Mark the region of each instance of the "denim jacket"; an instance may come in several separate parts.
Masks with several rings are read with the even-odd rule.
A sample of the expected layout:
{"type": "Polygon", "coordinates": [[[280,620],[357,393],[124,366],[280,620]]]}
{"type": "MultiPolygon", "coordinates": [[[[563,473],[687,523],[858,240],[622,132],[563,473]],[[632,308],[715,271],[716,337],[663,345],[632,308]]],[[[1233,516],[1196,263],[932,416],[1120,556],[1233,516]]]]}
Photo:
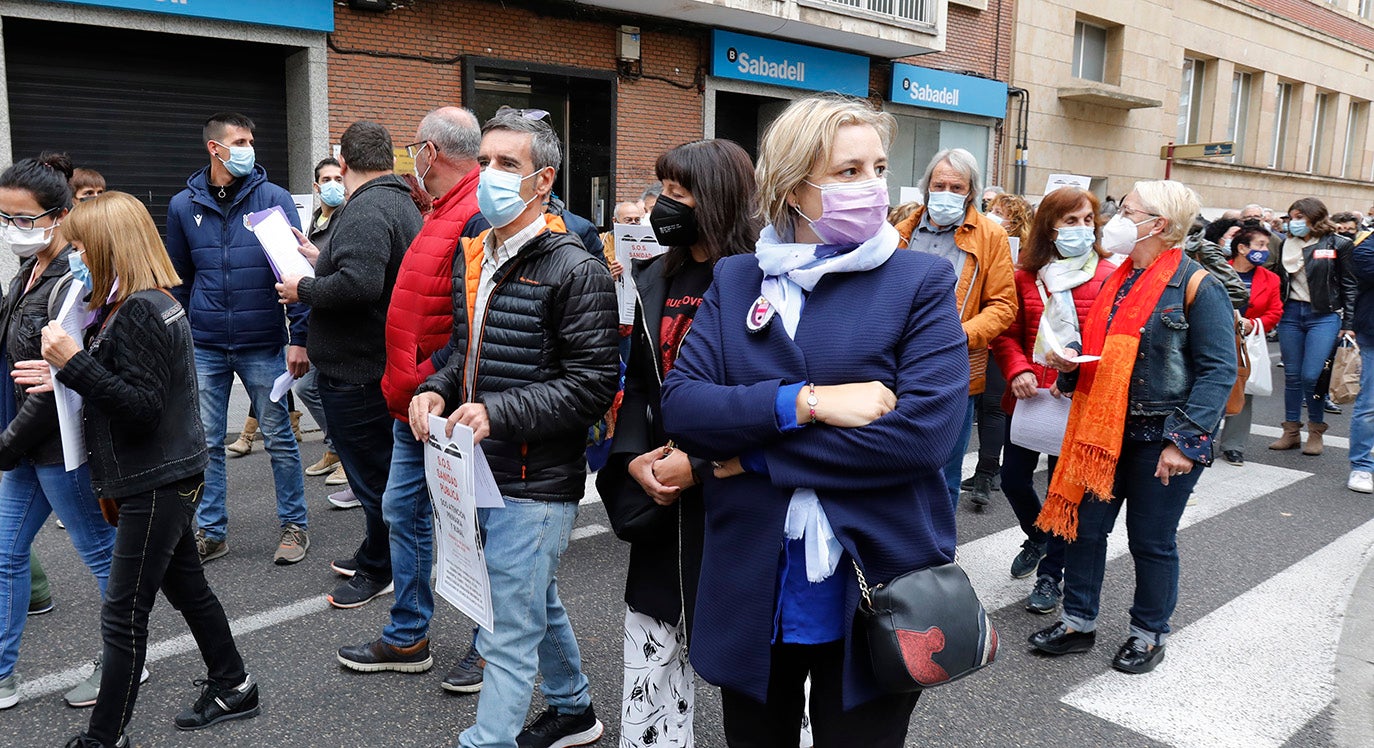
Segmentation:
{"type": "MultiPolygon", "coordinates": [[[[1222,283],[1209,274],[1202,279],[1192,304],[1185,309],[1186,284],[1195,271],[1203,269],[1197,262],[1185,258],[1167,285],[1147,326],[1142,331],[1128,398],[1128,416],[1165,416],[1164,435],[1186,453],[1196,450],[1199,440],[1207,441],[1220,425],[1229,395],[1238,375],[1233,308],[1222,283]]],[[[1078,379],[1077,370],[1059,375],[1058,388],[1063,391],[1073,391],[1078,379]]],[[[1099,296],[1099,303],[1113,303],[1106,295],[1099,296]]]]}

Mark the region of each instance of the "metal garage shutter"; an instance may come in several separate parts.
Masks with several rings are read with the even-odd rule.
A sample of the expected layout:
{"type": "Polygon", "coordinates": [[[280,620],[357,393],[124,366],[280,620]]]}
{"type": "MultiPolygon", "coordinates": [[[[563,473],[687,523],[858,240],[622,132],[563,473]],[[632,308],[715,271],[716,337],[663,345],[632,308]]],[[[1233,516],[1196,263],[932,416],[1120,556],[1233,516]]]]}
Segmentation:
{"type": "Polygon", "coordinates": [[[5,19],[4,40],[14,158],[32,157],[45,150],[67,151],[76,166],[96,169],[104,175],[110,188],[130,192],[145,202],[161,230],[170,198],[185,186],[186,177],[209,162],[200,139],[204,119],[219,111],[239,111],[254,121],[257,159],[268,171],[271,182],[288,185],[284,58],[288,50],[282,47],[58,23],[5,19]]]}

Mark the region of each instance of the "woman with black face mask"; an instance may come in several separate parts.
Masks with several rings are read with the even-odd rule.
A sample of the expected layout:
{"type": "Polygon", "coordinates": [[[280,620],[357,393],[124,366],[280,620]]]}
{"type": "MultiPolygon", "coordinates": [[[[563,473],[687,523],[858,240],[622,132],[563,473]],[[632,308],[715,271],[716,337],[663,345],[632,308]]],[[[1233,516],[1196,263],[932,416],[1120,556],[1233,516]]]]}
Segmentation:
{"type": "Polygon", "coordinates": [[[666,438],[659,415],[660,385],[674,362],[712,278],[713,265],[723,257],[751,252],[759,234],[754,171],[748,154],[728,140],[705,140],[682,145],[660,156],[655,169],[664,189],[649,217],[656,239],[669,250],[659,257],[634,263],[632,270],[638,297],[624,392],[609,462],[598,475],[597,485],[618,536],[632,545],[626,589],[625,673],[621,720],[622,746],[692,746],[693,671],[687,660],[687,637],[700,563],[704,516],[700,483],[713,470],[709,462],[691,457],[666,438]]]}

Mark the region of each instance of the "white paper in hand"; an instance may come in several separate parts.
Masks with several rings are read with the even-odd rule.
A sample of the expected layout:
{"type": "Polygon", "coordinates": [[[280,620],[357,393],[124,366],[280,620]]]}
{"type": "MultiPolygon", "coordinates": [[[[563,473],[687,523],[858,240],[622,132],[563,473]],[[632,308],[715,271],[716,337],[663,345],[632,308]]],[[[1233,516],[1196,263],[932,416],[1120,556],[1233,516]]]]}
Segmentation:
{"type": "Polygon", "coordinates": [[[271,402],[279,402],[286,394],[297,380],[289,371],[284,373],[275,380],[270,395],[271,402]]]}
{"type": "MultiPolygon", "coordinates": [[[[84,443],[83,399],[81,395],[67,387],[57,379],[56,369],[50,366],[64,461],[64,469],[69,472],[75,470],[87,461],[87,452],[84,443]]],[[[86,288],[73,280],[59,310],[57,320],[62,327],[80,346],[88,317],[85,305],[80,303],[86,296],[86,288]]]]}
{"type": "Polygon", "coordinates": [[[278,279],[288,276],[315,277],[314,269],[299,251],[300,245],[284,212],[278,205],[267,210],[248,214],[245,219],[261,245],[278,279]]]}
{"type": "Polygon", "coordinates": [[[477,509],[473,494],[474,450],[472,429],[462,425],[455,426],[453,438],[445,436],[445,419],[430,416],[430,435],[424,447],[426,478],[432,501],[435,575],[434,591],[487,631],[492,631],[494,620],[489,579],[477,521],[477,509]]]}
{"type": "Polygon", "coordinates": [[[503,497],[480,444],[474,446],[474,486],[477,508],[505,508],[503,497]]]}

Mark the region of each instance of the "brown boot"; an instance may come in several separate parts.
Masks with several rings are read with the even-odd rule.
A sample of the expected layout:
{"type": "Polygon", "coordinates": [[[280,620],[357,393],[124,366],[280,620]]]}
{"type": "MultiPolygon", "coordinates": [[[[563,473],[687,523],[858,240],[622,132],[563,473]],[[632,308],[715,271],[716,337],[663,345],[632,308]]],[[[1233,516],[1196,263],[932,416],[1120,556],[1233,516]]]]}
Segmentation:
{"type": "Polygon", "coordinates": [[[1308,435],[1306,442],[1302,449],[1302,454],[1311,456],[1320,455],[1323,451],[1323,435],[1328,428],[1328,424],[1324,423],[1307,422],[1308,435]]]}
{"type": "Polygon", "coordinates": [[[252,442],[258,432],[258,420],[252,416],[248,417],[238,438],[235,442],[225,447],[228,457],[240,457],[249,454],[252,448],[252,442]]]}
{"type": "Polygon", "coordinates": [[[288,411],[292,430],[296,440],[299,443],[303,441],[303,435],[300,426],[301,412],[297,410],[288,411]]]}
{"type": "Polygon", "coordinates": [[[1300,430],[1302,423],[1286,421],[1282,423],[1283,432],[1280,438],[1270,444],[1268,449],[1275,450],[1286,450],[1297,448],[1300,444],[1300,430]]]}

